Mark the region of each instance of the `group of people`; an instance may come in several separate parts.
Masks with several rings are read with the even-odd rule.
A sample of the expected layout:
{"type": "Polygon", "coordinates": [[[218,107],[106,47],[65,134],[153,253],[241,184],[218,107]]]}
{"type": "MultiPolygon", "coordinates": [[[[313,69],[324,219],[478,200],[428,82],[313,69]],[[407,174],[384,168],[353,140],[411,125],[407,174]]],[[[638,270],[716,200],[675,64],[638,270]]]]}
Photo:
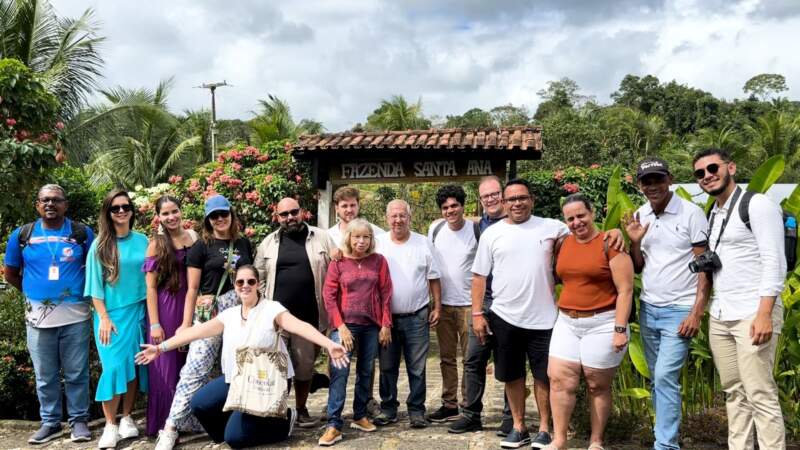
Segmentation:
{"type": "Polygon", "coordinates": [[[28,346],[34,365],[42,424],[28,442],[41,444],[61,435],[61,371],[64,379],[71,439],[88,442],[88,348],[92,325],[102,368],[94,400],[102,402],[106,424],[97,446],[108,449],[140,432],[130,416],[137,390],[148,393],[146,434],[158,434],[157,449],[173,449],[180,431],[205,431],[214,440],[238,448],[284,441],[295,427],[314,427],[321,423],[305,407],[309,394],[322,387],[329,388],[325,427],[318,445],[331,446],[343,439],[343,414],[351,360],[356,360],[352,428],[366,433],[398,421],[398,378],[403,358],[410,392],[406,400],[409,424],[413,429],[447,421],[452,434],[480,430],[487,365],[493,359],[495,379],[505,384],[505,406],[498,433],[503,448],[564,449],[581,375],[586,381],[591,423],[590,450],[603,450],[605,424],[611,411],[611,382],[625,354],[633,312],[633,273],[642,273],[639,322],[652,383],[655,449],[678,449],[681,402],[680,372],[706,309],[710,311],[709,339],[726,398],[730,449],[752,449],[755,430],[760,448],[785,449],[783,421],[772,371],[783,316],[780,298],[786,266],[781,209],[760,193],[749,198],[749,218],[737,213],[741,192],[734,182],[736,164],[724,150],[710,149],[696,155],[693,168],[700,187],[716,200],[709,219],[699,207],[669,191],[672,177],[665,161],[653,157],[637,164],[637,182],[647,202],[622,222],[631,245],[628,253],[621,230],[601,231],[595,226],[595,209],[590,199],[578,192],[563,199],[563,220],[533,216],[534,194],[525,179],[482,178],[477,190],[484,215],[475,224],[464,217],[465,191],[458,185],[442,185],[435,198],[443,218],[431,223],[427,237],[410,230],[412,210],[404,200],[392,200],[386,207],[387,232],[359,217],[359,190],[343,186],[333,195],[338,222],[327,231],[303,222],[303,208],[292,198],[281,199],[274,211],[279,227],[255,248],[241,231],[236,211],[222,195],[207,198],[201,236],[183,226],[180,200],[165,195],[154,204],[159,224],[150,239],[132,229],[136,211],[126,191],[114,190],[103,200],[96,238],[90,227],[67,218],[67,195],[59,185],[42,186],[35,203],[41,219],[14,230],[6,246],[5,280],[23,292],[27,303],[28,346]],[[248,317],[273,325],[254,330],[260,346],[277,348],[287,356],[295,405],[278,418],[222,410],[237,368],[236,353],[250,334],[248,317]],[[426,369],[432,328],[437,334],[442,380],[441,406],[426,412],[426,369]],[[532,437],[525,420],[526,359],[534,381],[533,394],[541,421],[532,437]],[[328,370],[314,369],[321,348],[328,353],[328,370]],[[457,356],[463,355],[463,375],[459,383],[457,356]],[[380,403],[373,401],[377,373],[380,403]]]}

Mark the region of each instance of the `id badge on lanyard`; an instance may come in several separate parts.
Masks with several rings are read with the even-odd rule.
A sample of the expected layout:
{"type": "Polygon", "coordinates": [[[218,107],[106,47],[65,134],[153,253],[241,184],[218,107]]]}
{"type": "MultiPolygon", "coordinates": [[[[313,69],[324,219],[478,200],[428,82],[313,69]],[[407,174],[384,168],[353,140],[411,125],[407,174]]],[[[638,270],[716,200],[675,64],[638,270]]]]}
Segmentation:
{"type": "Polygon", "coordinates": [[[54,261],[50,266],[49,268],[48,275],[48,280],[51,281],[58,281],[60,276],[59,267],[54,261]]]}

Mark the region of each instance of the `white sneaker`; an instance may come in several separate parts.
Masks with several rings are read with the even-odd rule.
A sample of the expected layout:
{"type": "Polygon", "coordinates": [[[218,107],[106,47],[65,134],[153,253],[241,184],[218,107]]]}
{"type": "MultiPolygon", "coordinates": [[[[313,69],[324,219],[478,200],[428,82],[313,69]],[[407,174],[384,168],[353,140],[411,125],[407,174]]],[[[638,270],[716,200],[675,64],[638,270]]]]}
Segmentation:
{"type": "Polygon", "coordinates": [[[164,429],[159,431],[157,441],[155,446],[155,450],[172,450],[176,444],[178,439],[179,434],[177,430],[172,431],[164,429]]]}
{"type": "Polygon", "coordinates": [[[134,438],[139,436],[139,431],[133,419],[129,415],[121,418],[119,425],[119,438],[121,439],[134,438]]]}
{"type": "Polygon", "coordinates": [[[98,442],[98,449],[115,448],[117,444],[119,438],[118,429],[117,425],[110,424],[106,424],[103,431],[102,435],[98,442]]]}

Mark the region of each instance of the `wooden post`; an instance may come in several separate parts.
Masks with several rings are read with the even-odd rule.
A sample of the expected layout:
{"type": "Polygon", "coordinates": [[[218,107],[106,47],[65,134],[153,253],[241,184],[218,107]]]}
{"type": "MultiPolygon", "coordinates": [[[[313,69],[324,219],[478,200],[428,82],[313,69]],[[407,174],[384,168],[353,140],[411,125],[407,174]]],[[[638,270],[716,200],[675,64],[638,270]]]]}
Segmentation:
{"type": "Polygon", "coordinates": [[[319,197],[317,211],[317,226],[321,228],[326,229],[331,226],[331,211],[333,191],[332,184],[329,179],[326,183],[325,189],[318,189],[319,197]]]}

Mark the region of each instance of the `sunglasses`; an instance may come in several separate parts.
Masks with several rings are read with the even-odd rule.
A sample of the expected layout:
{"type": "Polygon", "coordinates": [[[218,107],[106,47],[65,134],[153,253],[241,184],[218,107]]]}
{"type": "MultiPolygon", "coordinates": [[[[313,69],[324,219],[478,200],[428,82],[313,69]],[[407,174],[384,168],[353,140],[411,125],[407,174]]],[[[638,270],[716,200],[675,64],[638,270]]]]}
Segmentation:
{"type": "Polygon", "coordinates": [[[696,179],[703,179],[706,175],[706,171],[709,174],[716,174],[720,168],[720,164],[714,163],[710,163],[705,169],[701,168],[694,171],[693,173],[696,179]]]}
{"type": "Polygon", "coordinates": [[[296,208],[296,209],[289,210],[287,211],[279,212],[278,215],[283,218],[286,218],[290,216],[298,216],[300,212],[300,208],[296,208]]]}
{"type": "Polygon", "coordinates": [[[254,278],[249,278],[251,279],[239,279],[235,280],[235,285],[238,287],[242,287],[246,284],[250,286],[254,286],[258,281],[254,278]]]}
{"type": "Polygon", "coordinates": [[[109,211],[114,214],[126,213],[131,212],[133,208],[132,205],[128,204],[125,204],[121,205],[116,205],[109,207],[109,211]]]}
{"type": "Polygon", "coordinates": [[[214,221],[220,218],[225,218],[229,217],[230,213],[229,211],[219,210],[221,211],[215,211],[209,214],[208,216],[210,220],[214,221]]]}
{"type": "Polygon", "coordinates": [[[53,197],[48,197],[44,198],[40,198],[36,200],[42,204],[59,204],[63,203],[67,200],[63,198],[53,197]]]}

